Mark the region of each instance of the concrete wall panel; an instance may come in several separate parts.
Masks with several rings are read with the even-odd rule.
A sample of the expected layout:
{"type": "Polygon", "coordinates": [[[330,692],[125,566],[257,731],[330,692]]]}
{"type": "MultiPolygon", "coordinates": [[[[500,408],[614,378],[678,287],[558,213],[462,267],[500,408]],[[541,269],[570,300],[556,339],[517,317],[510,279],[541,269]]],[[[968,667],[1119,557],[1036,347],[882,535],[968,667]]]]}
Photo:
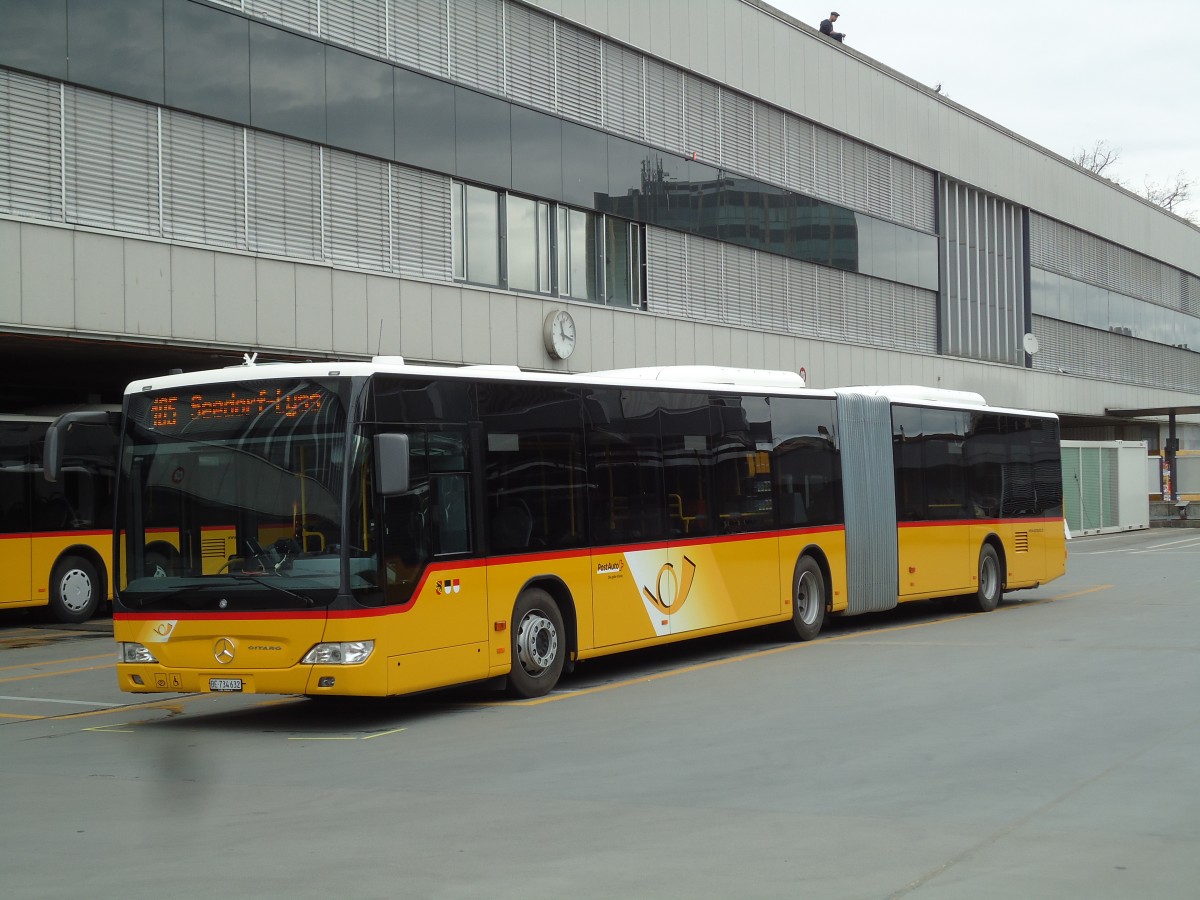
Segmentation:
{"type": "Polygon", "coordinates": [[[333,295],[333,348],[336,353],[369,354],[367,336],[367,308],[366,275],[339,270],[334,270],[332,279],[333,295]]]}
{"type": "Polygon", "coordinates": [[[124,244],[125,278],[125,331],[138,335],[165,336],[172,334],[171,326],[170,273],[171,257],[169,245],[145,241],[127,240],[124,244]]]}
{"type": "Polygon", "coordinates": [[[0,322],[13,324],[21,322],[21,261],[22,225],[16,221],[0,220],[0,322]]]}
{"type": "Polygon", "coordinates": [[[400,295],[400,283],[396,278],[384,276],[367,276],[367,339],[369,352],[374,355],[401,355],[403,325],[401,316],[400,295]]]}
{"type": "Polygon", "coordinates": [[[122,333],[125,329],[125,291],[124,240],[119,237],[77,231],[74,242],[74,325],[79,329],[104,333],[122,333]]]}
{"type": "Polygon", "coordinates": [[[491,341],[492,325],[490,318],[491,307],[490,294],[478,291],[463,291],[461,305],[462,312],[461,351],[463,360],[468,363],[485,364],[493,362],[493,353],[491,341]]]}
{"type": "Polygon", "coordinates": [[[432,359],[433,299],[433,286],[427,282],[401,281],[400,288],[401,329],[401,353],[404,357],[425,361],[432,359]]]}
{"type": "Polygon", "coordinates": [[[258,345],[257,291],[255,273],[255,261],[252,257],[234,254],[217,253],[215,261],[215,284],[216,340],[249,350],[258,345]]]}
{"type": "Polygon", "coordinates": [[[172,246],[170,258],[171,287],[170,291],[172,335],[176,339],[210,341],[215,340],[216,328],[215,295],[215,265],[214,252],[181,246],[172,246]]]}
{"type": "Polygon", "coordinates": [[[300,348],[328,351],[333,349],[333,303],[332,270],[326,266],[297,265],[295,278],[297,343],[300,348]]]}
{"type": "Polygon", "coordinates": [[[21,301],[20,310],[20,322],[25,325],[70,328],[74,326],[74,272],[73,255],[74,235],[68,229],[25,227],[22,232],[20,244],[21,301]]]}
{"type": "Polygon", "coordinates": [[[637,356],[636,351],[637,331],[640,321],[649,317],[630,313],[628,314],[613,314],[613,325],[612,358],[610,368],[627,368],[636,365],[637,356]]]}
{"type": "Polygon", "coordinates": [[[296,263],[265,259],[258,259],[256,266],[256,300],[257,326],[260,344],[269,347],[295,347],[297,331],[296,316],[296,263]]]}

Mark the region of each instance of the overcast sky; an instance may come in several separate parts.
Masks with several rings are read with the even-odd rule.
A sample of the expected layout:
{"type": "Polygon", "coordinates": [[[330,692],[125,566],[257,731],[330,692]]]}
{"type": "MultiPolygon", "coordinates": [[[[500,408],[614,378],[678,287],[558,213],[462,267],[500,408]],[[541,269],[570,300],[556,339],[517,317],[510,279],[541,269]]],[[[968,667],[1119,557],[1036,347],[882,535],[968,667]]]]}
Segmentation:
{"type": "MultiPolygon", "coordinates": [[[[1146,177],[1163,184],[1184,170],[1194,184],[1189,210],[1200,213],[1200,0],[1161,0],[1151,3],[1116,3],[1111,0],[974,2],[913,3],[896,0],[837,0],[838,27],[851,47],[930,87],[940,84],[949,98],[1067,158],[1102,139],[1122,152],[1111,173],[1140,193],[1146,177]]],[[[771,5],[814,27],[831,11],[808,0],[767,0],[771,5]]]]}

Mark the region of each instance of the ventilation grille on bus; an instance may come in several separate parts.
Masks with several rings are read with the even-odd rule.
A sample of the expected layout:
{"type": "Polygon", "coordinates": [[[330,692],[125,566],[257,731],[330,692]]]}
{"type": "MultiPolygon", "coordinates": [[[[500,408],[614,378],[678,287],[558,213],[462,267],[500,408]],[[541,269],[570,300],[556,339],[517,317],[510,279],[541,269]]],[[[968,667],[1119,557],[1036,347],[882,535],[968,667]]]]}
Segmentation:
{"type": "Polygon", "coordinates": [[[1022,553],[1027,553],[1029,550],[1029,537],[1028,532],[1014,532],[1014,546],[1015,552],[1022,553]]]}
{"type": "Polygon", "coordinates": [[[224,537],[219,537],[215,538],[208,538],[202,539],[202,556],[205,558],[215,558],[224,560],[225,556],[226,542],[224,537]]]}

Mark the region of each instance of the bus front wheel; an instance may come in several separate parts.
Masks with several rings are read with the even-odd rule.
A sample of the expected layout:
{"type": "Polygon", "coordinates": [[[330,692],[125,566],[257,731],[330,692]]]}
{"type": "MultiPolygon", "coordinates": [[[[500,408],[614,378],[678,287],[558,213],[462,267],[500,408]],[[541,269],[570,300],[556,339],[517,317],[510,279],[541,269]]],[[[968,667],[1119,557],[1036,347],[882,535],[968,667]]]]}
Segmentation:
{"type": "Polygon", "coordinates": [[[57,562],[53,570],[49,587],[49,606],[52,616],[61,623],[81,623],[88,620],[96,611],[99,604],[100,580],[97,572],[92,563],[80,556],[65,556],[57,562]]]}
{"type": "Polygon", "coordinates": [[[554,688],[562,672],[566,651],[565,631],[561,614],[556,603],[546,591],[535,587],[522,592],[515,605],[511,623],[511,671],[508,677],[508,693],[512,696],[525,699],[543,696],[554,688]]]}
{"type": "Polygon", "coordinates": [[[793,575],[791,635],[799,641],[808,641],[816,638],[822,627],[826,609],[826,589],[824,577],[818,564],[812,557],[806,555],[798,559],[793,575]]]}
{"type": "Polygon", "coordinates": [[[999,558],[994,547],[989,544],[984,544],[981,549],[978,565],[978,574],[977,589],[975,593],[967,596],[969,609],[980,612],[989,612],[997,608],[1002,592],[1002,579],[999,558]]]}

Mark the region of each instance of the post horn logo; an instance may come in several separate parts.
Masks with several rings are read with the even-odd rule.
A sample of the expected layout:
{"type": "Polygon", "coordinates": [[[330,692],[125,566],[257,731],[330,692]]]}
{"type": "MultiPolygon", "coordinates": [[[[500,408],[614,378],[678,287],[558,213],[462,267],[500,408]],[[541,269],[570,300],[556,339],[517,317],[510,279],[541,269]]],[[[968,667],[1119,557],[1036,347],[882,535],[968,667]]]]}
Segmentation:
{"type": "Polygon", "coordinates": [[[217,640],[213,646],[213,655],[217,662],[223,665],[226,665],[232,662],[235,656],[236,647],[232,640],[223,637],[217,640]]]}
{"type": "Polygon", "coordinates": [[[670,615],[679,611],[687,600],[695,576],[696,564],[689,558],[685,556],[682,563],[682,573],[678,576],[673,563],[665,563],[659,570],[654,591],[644,586],[643,591],[646,598],[663,614],[670,615]]]}

